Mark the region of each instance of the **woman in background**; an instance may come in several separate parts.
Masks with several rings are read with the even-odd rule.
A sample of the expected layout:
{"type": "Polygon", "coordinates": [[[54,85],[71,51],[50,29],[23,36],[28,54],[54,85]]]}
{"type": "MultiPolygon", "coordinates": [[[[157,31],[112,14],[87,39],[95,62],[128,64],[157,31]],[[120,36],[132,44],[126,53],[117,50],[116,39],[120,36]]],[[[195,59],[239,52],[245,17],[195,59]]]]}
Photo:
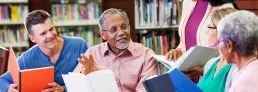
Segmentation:
{"type": "Polygon", "coordinates": [[[179,57],[186,51],[191,47],[197,45],[207,46],[208,45],[207,38],[207,25],[210,20],[210,18],[209,17],[211,12],[218,9],[227,8],[233,8],[238,9],[238,8],[235,3],[234,0],[184,0],[183,3],[182,17],[180,22],[179,29],[180,42],[179,46],[175,49],[170,50],[166,55],[166,58],[169,60],[175,60],[179,57]]]}

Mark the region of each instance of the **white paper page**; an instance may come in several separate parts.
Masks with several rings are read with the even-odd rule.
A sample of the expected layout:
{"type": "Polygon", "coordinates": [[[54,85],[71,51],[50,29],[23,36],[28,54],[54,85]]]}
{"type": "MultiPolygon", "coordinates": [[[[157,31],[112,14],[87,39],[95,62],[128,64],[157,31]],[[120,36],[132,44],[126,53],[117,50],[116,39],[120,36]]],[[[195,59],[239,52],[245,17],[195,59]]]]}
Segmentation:
{"type": "Polygon", "coordinates": [[[170,61],[165,58],[165,56],[161,55],[159,55],[151,54],[152,58],[153,56],[157,61],[161,63],[165,66],[170,69],[176,66],[174,61],[170,61]]]}
{"type": "Polygon", "coordinates": [[[175,63],[177,64],[175,64],[176,66],[174,67],[178,68],[182,65],[183,61],[187,58],[194,48],[195,47],[191,47],[188,51],[187,49],[187,52],[186,52],[181,56],[177,59],[175,63]]]}
{"type": "Polygon", "coordinates": [[[91,73],[87,75],[87,77],[90,81],[93,92],[119,92],[119,91],[115,78],[113,71],[109,70],[98,70],[100,71],[96,71],[91,73]]]}
{"type": "Polygon", "coordinates": [[[68,91],[69,92],[93,92],[91,88],[89,80],[87,79],[86,78],[83,74],[79,75],[80,74],[75,74],[69,73],[71,74],[62,74],[62,76],[63,78],[68,91]]]}
{"type": "Polygon", "coordinates": [[[200,46],[196,46],[194,47],[193,47],[186,52],[182,57],[185,57],[180,61],[178,62],[180,62],[177,67],[180,70],[184,70],[186,68],[190,68],[196,66],[202,66],[206,64],[206,62],[212,58],[218,56],[216,55],[220,55],[219,54],[218,50],[217,50],[213,48],[206,47],[200,46]]]}

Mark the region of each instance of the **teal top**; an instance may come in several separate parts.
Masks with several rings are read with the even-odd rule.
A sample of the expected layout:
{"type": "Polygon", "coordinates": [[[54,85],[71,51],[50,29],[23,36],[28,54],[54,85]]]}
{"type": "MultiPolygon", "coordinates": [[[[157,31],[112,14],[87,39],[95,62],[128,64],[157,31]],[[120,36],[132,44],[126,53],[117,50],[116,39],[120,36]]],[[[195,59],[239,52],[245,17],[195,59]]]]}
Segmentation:
{"type": "Polygon", "coordinates": [[[224,92],[225,86],[225,85],[227,78],[228,72],[229,72],[232,65],[233,64],[229,64],[223,67],[222,68],[214,78],[213,77],[214,74],[216,70],[216,68],[217,62],[221,59],[217,59],[217,60],[202,78],[197,85],[200,88],[205,92],[224,92]]]}

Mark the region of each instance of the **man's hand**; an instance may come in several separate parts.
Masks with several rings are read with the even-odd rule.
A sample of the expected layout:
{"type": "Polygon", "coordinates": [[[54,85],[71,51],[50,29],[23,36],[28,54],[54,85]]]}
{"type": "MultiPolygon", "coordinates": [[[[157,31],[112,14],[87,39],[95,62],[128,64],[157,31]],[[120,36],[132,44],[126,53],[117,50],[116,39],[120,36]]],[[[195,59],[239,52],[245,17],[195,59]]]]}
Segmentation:
{"type": "Polygon", "coordinates": [[[64,92],[64,88],[56,83],[54,81],[53,83],[49,83],[47,84],[51,87],[49,88],[41,91],[44,92],[64,92]]]}
{"type": "Polygon", "coordinates": [[[15,88],[17,88],[17,84],[11,84],[9,87],[7,92],[20,92],[15,88]]]}
{"type": "Polygon", "coordinates": [[[198,77],[202,75],[203,75],[203,71],[204,71],[203,67],[198,66],[194,66],[196,67],[188,68],[182,71],[185,75],[189,77],[190,79],[194,77],[198,77]]]}
{"type": "Polygon", "coordinates": [[[178,49],[171,49],[167,54],[166,52],[166,56],[165,56],[167,60],[177,60],[182,54],[182,53],[181,49],[177,48],[178,49]]]}
{"type": "Polygon", "coordinates": [[[96,65],[92,55],[90,53],[89,55],[89,59],[85,54],[81,54],[81,57],[83,58],[79,58],[77,59],[79,63],[81,63],[83,65],[81,70],[81,74],[82,73],[86,75],[97,70],[99,70],[99,67],[96,65]]]}

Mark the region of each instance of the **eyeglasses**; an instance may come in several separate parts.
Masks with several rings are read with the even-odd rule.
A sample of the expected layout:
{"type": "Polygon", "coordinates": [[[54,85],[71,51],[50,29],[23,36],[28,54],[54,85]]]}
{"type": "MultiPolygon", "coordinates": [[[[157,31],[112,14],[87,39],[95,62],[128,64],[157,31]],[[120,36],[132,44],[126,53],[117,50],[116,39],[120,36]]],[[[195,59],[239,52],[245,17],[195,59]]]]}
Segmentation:
{"type": "Polygon", "coordinates": [[[229,39],[224,39],[222,40],[221,40],[214,44],[213,47],[217,48],[218,49],[219,44],[222,42],[224,42],[228,40],[229,39]]]}
{"type": "Polygon", "coordinates": [[[217,27],[215,26],[211,27],[213,26],[209,26],[206,28],[210,29],[204,32],[207,34],[209,34],[210,30],[215,30],[213,31],[217,30],[217,27]]]}
{"type": "Polygon", "coordinates": [[[208,26],[209,29],[218,29],[216,27],[212,27],[208,26]]]}
{"type": "MultiPolygon", "coordinates": [[[[102,30],[105,31],[110,32],[112,34],[117,34],[119,30],[118,31],[119,28],[117,27],[113,27],[108,30],[102,30]]],[[[126,24],[124,24],[120,26],[120,28],[121,31],[129,31],[130,29],[130,25],[126,24]]]]}

